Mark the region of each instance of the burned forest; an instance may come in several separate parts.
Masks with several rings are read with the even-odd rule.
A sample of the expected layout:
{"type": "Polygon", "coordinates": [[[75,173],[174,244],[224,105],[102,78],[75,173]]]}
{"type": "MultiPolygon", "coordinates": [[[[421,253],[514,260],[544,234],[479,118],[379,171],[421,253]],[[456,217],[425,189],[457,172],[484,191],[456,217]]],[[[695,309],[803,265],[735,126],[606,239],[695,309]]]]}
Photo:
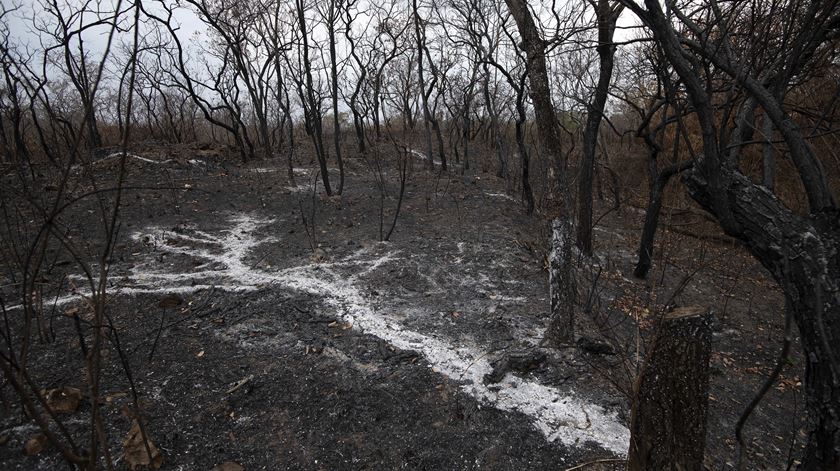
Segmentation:
{"type": "Polygon", "coordinates": [[[0,467],[15,470],[633,470],[840,470],[840,0],[9,0],[0,4],[0,467]]]}

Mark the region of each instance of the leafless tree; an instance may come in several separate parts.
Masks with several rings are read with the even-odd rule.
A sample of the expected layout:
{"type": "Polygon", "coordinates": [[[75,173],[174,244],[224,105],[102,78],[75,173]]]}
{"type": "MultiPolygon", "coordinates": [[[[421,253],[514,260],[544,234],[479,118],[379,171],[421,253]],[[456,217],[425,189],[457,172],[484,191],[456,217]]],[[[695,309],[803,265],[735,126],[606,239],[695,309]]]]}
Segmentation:
{"type": "Polygon", "coordinates": [[[580,169],[577,200],[578,206],[577,235],[577,244],[584,254],[591,255],[592,251],[592,206],[593,178],[595,167],[595,156],[599,130],[607,99],[614,65],[615,46],[613,39],[617,21],[623,9],[621,3],[608,0],[593,0],[589,2],[596,11],[597,41],[596,49],[599,57],[599,74],[597,83],[587,111],[587,117],[583,135],[583,154],[580,169]]]}
{"type": "Polygon", "coordinates": [[[303,76],[304,80],[296,79],[303,106],[307,132],[311,135],[319,164],[321,176],[326,193],[332,195],[327,165],[328,154],[324,146],[323,137],[321,104],[316,94],[312,71],[313,64],[310,58],[310,32],[308,28],[306,14],[308,10],[305,0],[295,0],[295,11],[297,16],[299,39],[298,45],[301,63],[298,69],[298,76],[303,76]]]}
{"type": "Polygon", "coordinates": [[[344,167],[341,150],[341,125],[339,117],[339,108],[338,104],[339,96],[338,69],[338,59],[336,51],[337,44],[336,33],[341,19],[341,15],[345,8],[343,0],[328,0],[319,6],[319,11],[327,30],[328,37],[330,72],[331,94],[333,117],[333,134],[334,148],[337,162],[339,169],[339,182],[337,190],[337,194],[341,194],[344,186],[344,167]]]}
{"type": "Polygon", "coordinates": [[[634,12],[648,27],[682,83],[691,102],[703,141],[694,166],[682,177],[691,197],[715,217],[726,233],[742,241],[755,258],[764,265],[782,288],[801,336],[806,365],[807,408],[812,420],[802,468],[807,469],[831,469],[840,466],[840,389],[836,380],[840,375],[840,360],[835,349],[840,337],[840,307],[840,257],[840,228],[836,199],[829,188],[823,167],[801,126],[797,124],[778,90],[788,89],[810,69],[822,66],[840,31],[840,11],[832,1],[773,3],[745,11],[746,5],[709,3],[686,6],[667,1],[667,14],[658,1],[646,0],[643,5],[625,1],[626,7],[634,12]],[[789,152],[808,201],[808,214],[799,214],[741,172],[734,150],[745,144],[742,132],[719,120],[715,102],[722,97],[730,99],[729,109],[736,110],[735,123],[741,123],[751,108],[749,100],[755,100],[779,132],[789,152]],[[739,41],[738,27],[744,22],[753,26],[776,20],[782,35],[780,42],[739,41]],[[754,61],[755,48],[766,48],[771,44],[772,56],[768,61],[754,61]]]}

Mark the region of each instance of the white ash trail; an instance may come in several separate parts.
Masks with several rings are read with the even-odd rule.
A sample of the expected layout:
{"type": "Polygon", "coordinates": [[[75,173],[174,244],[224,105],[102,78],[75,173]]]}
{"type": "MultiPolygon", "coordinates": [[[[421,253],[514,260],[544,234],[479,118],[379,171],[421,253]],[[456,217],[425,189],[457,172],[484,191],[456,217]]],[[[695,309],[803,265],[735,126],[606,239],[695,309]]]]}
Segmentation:
{"type": "MultiPolygon", "coordinates": [[[[171,159],[161,160],[157,160],[151,159],[134,154],[125,154],[126,158],[129,158],[137,160],[148,163],[157,164],[165,164],[174,161],[171,159]]],[[[123,153],[117,152],[118,153],[113,153],[95,162],[96,163],[100,163],[110,159],[123,156],[123,153]]]]}
{"type": "Polygon", "coordinates": [[[502,193],[496,193],[486,192],[485,195],[489,197],[491,197],[503,199],[516,202],[515,198],[509,195],[502,193]]]}
{"type": "MultiPolygon", "coordinates": [[[[246,263],[245,258],[257,246],[276,241],[271,237],[257,238],[253,232],[273,221],[241,215],[232,219],[233,227],[216,235],[193,229],[182,231],[168,231],[155,228],[133,235],[134,240],[157,241],[156,250],[193,257],[203,262],[195,272],[170,273],[153,270],[150,262],[133,269],[127,285],[110,289],[110,294],[172,293],[187,294],[212,287],[233,292],[252,291],[270,285],[303,291],[323,297],[324,301],[338,310],[344,321],[367,334],[381,338],[396,348],[416,351],[424,356],[433,370],[461,384],[461,389],[484,405],[507,411],[516,411],[531,418],[535,427],[550,441],[558,441],[567,446],[580,446],[589,441],[620,456],[625,456],[629,441],[629,432],[614,413],[574,395],[565,394],[552,387],[508,373],[492,390],[483,383],[484,376],[492,371],[487,352],[471,346],[455,346],[446,339],[410,330],[373,307],[359,289],[363,277],[392,262],[399,262],[396,251],[377,256],[372,248],[363,248],[346,258],[330,263],[310,264],[269,272],[246,263]],[[218,270],[203,269],[209,266],[218,266],[218,270]],[[341,271],[351,271],[354,275],[349,276],[341,271]]],[[[58,299],[58,305],[80,300],[81,295],[70,295],[58,299]]],[[[516,302],[519,298],[496,295],[501,300],[516,302]]]]}
{"type": "MultiPolygon", "coordinates": [[[[550,441],[558,440],[566,446],[580,446],[587,442],[592,442],[620,456],[625,456],[629,441],[629,431],[621,422],[615,413],[576,397],[564,394],[554,388],[508,373],[497,386],[499,391],[490,390],[483,382],[484,376],[493,370],[485,352],[469,347],[456,347],[445,340],[406,329],[397,322],[376,313],[355,286],[359,275],[346,278],[328,268],[309,265],[285,270],[281,276],[282,283],[290,287],[325,297],[328,303],[344,313],[343,318],[357,329],[380,338],[400,349],[416,351],[424,356],[433,370],[461,383],[461,389],[483,404],[502,410],[520,412],[532,418],[534,426],[550,441]]],[[[367,263],[377,266],[394,259],[392,254],[387,254],[379,259],[367,263]]]]}

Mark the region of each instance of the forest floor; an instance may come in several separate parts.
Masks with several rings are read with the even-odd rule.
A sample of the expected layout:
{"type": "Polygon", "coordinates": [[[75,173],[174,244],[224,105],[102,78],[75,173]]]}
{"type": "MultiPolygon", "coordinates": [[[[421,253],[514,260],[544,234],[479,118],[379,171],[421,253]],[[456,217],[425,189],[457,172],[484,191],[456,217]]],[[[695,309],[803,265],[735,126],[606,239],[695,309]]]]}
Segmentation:
{"type": "MultiPolygon", "coordinates": [[[[595,231],[600,315],[625,343],[612,345],[606,355],[574,348],[548,349],[541,344],[548,317],[547,222],[526,216],[518,199],[493,174],[458,175],[425,169],[415,161],[391,241],[380,242],[380,222],[387,233],[397,201],[399,178],[396,169],[384,166],[387,196],[383,199],[369,164],[348,158],[344,194],[327,198],[312,163],[295,168],[296,184],[289,183],[284,160],[269,160],[240,165],[207,152],[136,151],[143,159],[129,159],[129,187],[166,186],[171,189],[128,191],[124,199],[120,242],[114,250],[109,310],[128,358],[149,435],[163,455],[163,469],[209,469],[228,461],[253,469],[565,469],[597,460],[588,469],[619,469],[628,445],[629,391],[635,350],[633,320],[647,317],[683,282],[677,304],[709,306],[715,314],[707,453],[709,469],[731,469],[736,461],[735,422],[775,364],[783,335],[782,297],[763,269],[741,248],[720,236],[696,238],[712,231],[697,214],[668,211],[658,239],[656,263],[647,282],[633,279],[632,272],[643,213],[629,204],[600,218],[595,231]],[[526,364],[500,369],[502,361],[524,356],[526,364]]],[[[784,469],[800,450],[802,438],[802,368],[796,347],[780,378],[749,420],[745,432],[749,469],[784,469]]],[[[50,365],[33,373],[44,388],[83,387],[84,373],[79,340],[67,311],[87,313],[80,297],[67,291],[45,302],[57,306],[49,320],[56,341],[35,345],[29,364],[50,365]]],[[[130,389],[112,336],[106,350],[103,397],[109,439],[117,451],[130,427],[130,389]]],[[[22,446],[38,430],[14,408],[0,423],[0,469],[57,469],[62,459],[53,449],[27,457],[22,446]]],[[[102,238],[95,205],[68,223],[93,246],[102,238]]],[[[71,431],[83,433],[91,404],[86,401],[63,419],[71,431]]],[[[113,173],[117,159],[97,163],[89,172],[113,173]]],[[[67,262],[67,286],[85,284],[67,262]]],[[[609,203],[600,203],[598,215],[608,210],[609,203]]]]}

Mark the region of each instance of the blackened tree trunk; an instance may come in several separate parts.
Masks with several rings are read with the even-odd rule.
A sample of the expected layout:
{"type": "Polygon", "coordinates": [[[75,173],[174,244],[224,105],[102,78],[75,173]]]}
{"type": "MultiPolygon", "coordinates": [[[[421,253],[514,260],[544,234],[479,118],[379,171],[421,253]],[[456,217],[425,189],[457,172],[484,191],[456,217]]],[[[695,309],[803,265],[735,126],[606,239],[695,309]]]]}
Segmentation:
{"type": "Polygon", "coordinates": [[[533,103],[536,123],[543,150],[554,163],[549,172],[553,178],[557,187],[558,193],[566,191],[565,164],[563,157],[559,123],[552,102],[545,55],[546,41],[542,38],[529,9],[526,0],[505,0],[517,26],[521,39],[520,47],[525,51],[528,65],[528,75],[530,86],[529,92],[533,103]]]}
{"type": "Polygon", "coordinates": [[[518,116],[515,123],[515,129],[517,146],[521,162],[522,195],[526,206],[526,212],[530,215],[534,213],[535,207],[535,201],[533,191],[530,182],[530,156],[525,142],[524,133],[524,127],[526,120],[523,98],[523,91],[519,90],[517,98],[517,104],[518,116]]]}
{"type": "Polygon", "coordinates": [[[333,113],[333,130],[334,148],[337,162],[339,169],[339,182],[337,190],[337,194],[342,194],[345,177],[341,149],[341,123],[339,118],[338,97],[338,62],[336,50],[336,42],[335,31],[338,23],[339,9],[336,4],[336,0],[330,0],[328,8],[327,21],[330,61],[331,84],[332,88],[331,93],[333,113]]]}
{"type": "Polygon", "coordinates": [[[501,133],[499,133],[498,114],[495,109],[495,106],[491,96],[489,84],[490,78],[488,63],[485,61],[483,65],[484,71],[484,78],[482,86],[482,90],[486,109],[490,118],[490,123],[489,125],[493,132],[495,139],[495,148],[499,165],[497,173],[498,178],[506,179],[508,175],[508,170],[507,159],[502,144],[501,133]]]}
{"type": "Polygon", "coordinates": [[[382,106],[381,89],[382,77],[380,71],[374,79],[373,90],[373,95],[372,104],[373,108],[372,113],[375,136],[377,142],[381,141],[382,137],[380,121],[380,110],[382,106]]]}
{"type": "Polygon", "coordinates": [[[762,133],[764,138],[764,142],[762,148],[762,182],[763,186],[772,192],[775,185],[775,154],[772,141],[773,129],[772,121],[765,114],[762,125],[762,133]]]}
{"type": "Polygon", "coordinates": [[[628,457],[628,471],[671,470],[702,471],[706,433],[706,417],[708,406],[709,363],[711,352],[711,315],[707,309],[691,307],[677,309],[665,314],[658,328],[653,346],[647,356],[644,366],[635,386],[633,405],[631,415],[631,436],[628,457]]]}
{"type": "Polygon", "coordinates": [[[552,308],[550,322],[546,337],[548,341],[557,345],[566,343],[574,338],[574,311],[576,307],[576,292],[572,262],[573,226],[567,196],[568,189],[564,173],[566,167],[562,150],[562,142],[560,136],[560,127],[552,102],[545,55],[546,41],[542,38],[529,9],[526,0],[505,0],[517,26],[522,41],[520,47],[525,51],[531,99],[533,103],[538,132],[543,150],[553,162],[549,176],[553,174],[556,194],[560,201],[565,213],[559,220],[560,224],[553,224],[553,236],[563,249],[556,258],[563,261],[556,268],[553,279],[561,281],[554,283],[550,296],[552,308]]]}
{"type": "MultiPolygon", "coordinates": [[[[356,49],[356,42],[351,33],[351,26],[354,18],[348,5],[346,10],[345,31],[345,37],[350,48],[350,54],[356,65],[358,76],[348,104],[352,114],[358,149],[359,154],[365,155],[367,151],[364,122],[364,118],[359,109],[358,103],[360,94],[367,77],[368,66],[361,59],[356,49]]],[[[365,115],[367,114],[368,110],[366,110],[365,115]]]]}
{"type": "MultiPolygon", "coordinates": [[[[808,470],[840,469],[840,357],[837,346],[840,342],[840,213],[819,160],[786,110],[780,95],[766,88],[766,82],[753,76],[733,54],[728,32],[697,30],[698,24],[685,20],[684,12],[673,11],[674,16],[698,33],[722,43],[700,43],[679,36],[670,16],[666,16],[658,0],[645,0],[644,7],[628,0],[625,5],[636,13],[652,31],[663,52],[684,84],[701,130],[703,148],[693,168],[684,174],[683,179],[691,197],[714,216],[727,234],[741,240],[754,257],[769,271],[785,293],[799,331],[806,364],[805,386],[807,411],[810,417],[809,435],[801,467],[808,470]],[[728,76],[731,83],[742,87],[762,108],[784,140],[809,202],[810,215],[800,215],[789,209],[771,193],[738,171],[728,151],[739,143],[720,142],[710,93],[697,70],[715,68],[728,76]]],[[[821,8],[822,2],[816,2],[801,10],[794,22],[801,28],[791,32],[791,46],[775,55],[784,66],[783,84],[808,65],[809,61],[840,24],[840,16],[835,8],[821,8]]],[[[776,81],[775,90],[782,88],[776,81]]]]}
{"type": "Polygon", "coordinates": [[[90,148],[95,150],[102,147],[102,139],[99,131],[97,118],[96,117],[95,110],[92,100],[91,103],[85,105],[87,129],[90,148]]]}
{"type": "Polygon", "coordinates": [[[588,109],[588,113],[583,136],[583,152],[578,185],[578,200],[577,245],[585,255],[592,255],[592,205],[593,177],[595,165],[595,156],[599,129],[607,98],[614,65],[615,46],[613,38],[617,20],[623,8],[620,3],[614,3],[610,0],[598,0],[597,7],[598,44],[596,48],[599,58],[599,76],[594,95],[588,109]]]}
{"type": "Polygon", "coordinates": [[[416,45],[418,72],[418,86],[421,96],[424,120],[424,132],[426,147],[426,156],[428,160],[429,168],[433,168],[434,164],[431,129],[431,115],[428,102],[429,94],[426,93],[426,86],[424,72],[424,62],[423,60],[425,48],[425,27],[420,18],[418,4],[417,0],[412,0],[412,6],[416,45]]]}
{"type": "Polygon", "coordinates": [[[650,175],[649,197],[638,254],[638,260],[633,275],[638,278],[645,278],[652,264],[652,256],[658,224],[658,219],[661,209],[664,190],[671,178],[678,173],[690,167],[692,162],[686,162],[678,164],[673,164],[657,173],[655,168],[656,162],[652,161],[653,168],[650,175]]]}
{"type": "Polygon", "coordinates": [[[304,110],[308,128],[312,134],[313,141],[320,168],[320,171],[326,194],[332,196],[332,191],[329,180],[326,152],[324,148],[321,114],[320,106],[315,97],[313,80],[312,75],[312,65],[309,56],[308,32],[305,14],[305,6],[303,0],[296,0],[296,11],[301,35],[302,43],[303,72],[305,76],[305,94],[307,105],[304,110]]]}
{"type": "MultiPolygon", "coordinates": [[[[800,332],[806,365],[805,380],[806,404],[812,427],[809,433],[802,469],[812,470],[833,469],[840,467],[840,381],[840,358],[837,346],[840,341],[840,233],[840,211],[825,211],[806,217],[798,216],[786,208],[770,193],[754,184],[745,176],[736,173],[730,180],[730,191],[738,197],[733,199],[733,217],[741,223],[736,227],[723,227],[727,233],[744,241],[749,250],[769,271],[782,288],[793,309],[793,315],[800,332]]],[[[692,197],[708,210],[711,208],[708,187],[701,173],[691,169],[684,179],[692,197]]]]}

